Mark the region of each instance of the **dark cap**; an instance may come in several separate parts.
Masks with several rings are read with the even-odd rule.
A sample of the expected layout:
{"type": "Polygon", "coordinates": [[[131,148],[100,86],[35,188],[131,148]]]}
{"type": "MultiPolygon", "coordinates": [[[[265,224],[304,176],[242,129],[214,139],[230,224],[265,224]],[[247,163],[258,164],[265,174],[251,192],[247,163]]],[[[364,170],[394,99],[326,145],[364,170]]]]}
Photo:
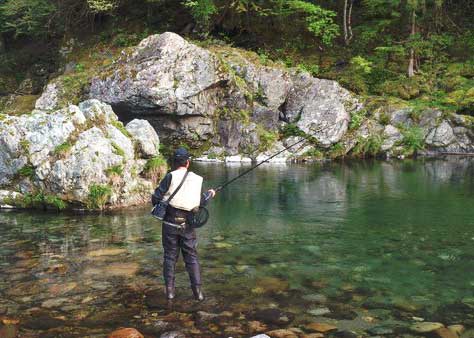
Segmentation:
{"type": "Polygon", "coordinates": [[[189,153],[184,147],[181,147],[177,149],[174,154],[174,159],[188,159],[190,158],[190,154],[189,153]]]}

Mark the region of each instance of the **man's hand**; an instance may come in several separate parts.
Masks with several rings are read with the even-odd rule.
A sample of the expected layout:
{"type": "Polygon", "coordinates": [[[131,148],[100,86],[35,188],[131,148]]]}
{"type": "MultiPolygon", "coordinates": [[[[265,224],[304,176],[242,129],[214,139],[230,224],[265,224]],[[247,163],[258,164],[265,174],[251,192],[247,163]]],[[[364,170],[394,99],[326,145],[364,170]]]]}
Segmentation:
{"type": "Polygon", "coordinates": [[[214,198],[216,194],[216,191],[213,189],[209,189],[207,192],[209,193],[211,198],[214,198]]]}

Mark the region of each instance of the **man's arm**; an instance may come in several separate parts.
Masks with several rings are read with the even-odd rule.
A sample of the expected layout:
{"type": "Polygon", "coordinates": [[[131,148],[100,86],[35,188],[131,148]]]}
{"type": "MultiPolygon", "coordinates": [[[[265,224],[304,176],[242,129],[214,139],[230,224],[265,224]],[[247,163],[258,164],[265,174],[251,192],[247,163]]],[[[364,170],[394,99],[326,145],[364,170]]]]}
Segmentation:
{"type": "Polygon", "coordinates": [[[171,183],[172,177],[171,173],[167,173],[160,183],[158,187],[155,190],[152,196],[152,204],[155,205],[160,201],[161,201],[166,193],[169,189],[171,183]]]}

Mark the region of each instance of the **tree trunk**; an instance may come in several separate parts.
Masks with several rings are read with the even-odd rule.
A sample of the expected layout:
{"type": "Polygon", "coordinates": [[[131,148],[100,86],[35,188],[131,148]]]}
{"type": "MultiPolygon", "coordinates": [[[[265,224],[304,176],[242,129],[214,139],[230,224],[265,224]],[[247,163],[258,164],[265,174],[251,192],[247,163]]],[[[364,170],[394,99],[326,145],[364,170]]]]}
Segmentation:
{"type": "Polygon", "coordinates": [[[351,24],[352,10],[353,4],[353,0],[344,0],[343,21],[344,37],[344,41],[347,46],[350,42],[353,36],[351,24]]]}
{"type": "MultiPolygon", "coordinates": [[[[415,53],[413,48],[411,48],[410,51],[410,56],[408,68],[408,77],[412,77],[414,76],[415,64],[415,53]]],[[[413,37],[416,33],[416,16],[415,9],[413,9],[412,12],[412,20],[410,37],[413,37]]]]}

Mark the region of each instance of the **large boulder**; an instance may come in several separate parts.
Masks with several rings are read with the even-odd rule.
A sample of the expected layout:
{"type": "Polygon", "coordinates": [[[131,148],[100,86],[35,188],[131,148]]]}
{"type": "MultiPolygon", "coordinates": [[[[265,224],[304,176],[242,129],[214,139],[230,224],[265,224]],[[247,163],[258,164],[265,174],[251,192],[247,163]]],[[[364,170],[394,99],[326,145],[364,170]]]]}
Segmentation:
{"type": "Polygon", "coordinates": [[[102,75],[93,79],[89,96],[111,104],[122,120],[127,121],[137,118],[147,119],[157,131],[165,142],[178,144],[184,141],[196,148],[222,146],[229,155],[241,153],[255,157],[271,147],[267,139],[276,139],[267,133],[276,133],[283,123],[294,123],[305,132],[311,133],[318,130],[316,137],[325,148],[339,141],[347,130],[351,112],[359,108],[354,97],[334,81],[315,79],[307,73],[272,65],[262,65],[235,49],[228,47],[205,49],[188,42],[173,32],[148,37],[130,52],[125,54],[102,75]]]}
{"type": "Polygon", "coordinates": [[[145,178],[144,168],[147,162],[146,158],[157,156],[158,136],[147,121],[133,121],[126,127],[120,122],[110,106],[96,100],[89,100],[77,106],[71,105],[66,108],[49,112],[35,110],[30,115],[8,116],[0,121],[0,188],[10,191],[18,191],[24,194],[38,194],[55,196],[70,203],[86,205],[90,207],[102,207],[91,202],[91,187],[101,187],[105,194],[103,203],[112,207],[132,205],[147,201],[153,188],[152,183],[145,178]]]}

